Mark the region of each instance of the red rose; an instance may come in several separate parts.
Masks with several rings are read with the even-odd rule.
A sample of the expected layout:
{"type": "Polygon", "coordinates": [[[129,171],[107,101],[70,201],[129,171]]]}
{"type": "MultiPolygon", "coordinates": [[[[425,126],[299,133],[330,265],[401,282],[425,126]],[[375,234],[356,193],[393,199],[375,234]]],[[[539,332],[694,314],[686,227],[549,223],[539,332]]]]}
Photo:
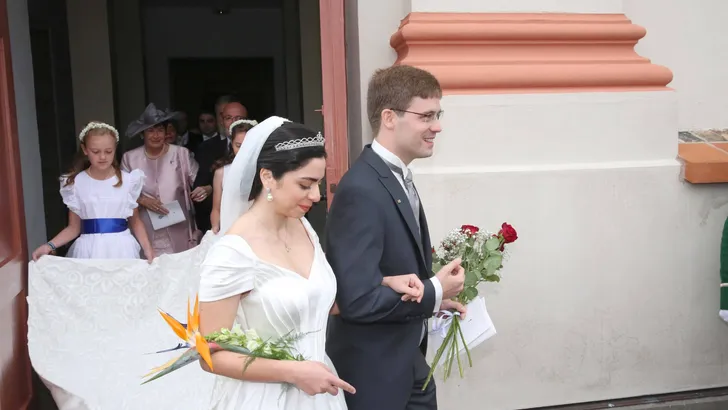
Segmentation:
{"type": "Polygon", "coordinates": [[[499,234],[503,236],[504,240],[504,243],[511,243],[517,240],[518,236],[516,231],[511,225],[507,223],[503,223],[500,231],[499,234]]]}
{"type": "Polygon", "coordinates": [[[479,230],[480,229],[476,226],[470,225],[462,225],[461,230],[461,232],[470,236],[476,234],[479,230]]]}
{"type": "Polygon", "coordinates": [[[433,246],[432,248],[432,253],[435,254],[436,252],[435,248],[433,246]]]}

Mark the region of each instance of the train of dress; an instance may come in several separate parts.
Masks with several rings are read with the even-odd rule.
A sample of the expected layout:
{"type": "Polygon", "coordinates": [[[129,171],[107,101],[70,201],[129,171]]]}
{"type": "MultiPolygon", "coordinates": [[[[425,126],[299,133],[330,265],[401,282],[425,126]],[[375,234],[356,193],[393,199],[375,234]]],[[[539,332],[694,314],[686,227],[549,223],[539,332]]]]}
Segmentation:
{"type": "Polygon", "coordinates": [[[158,306],[185,323],[188,298],[195,295],[199,286],[199,267],[215,237],[209,232],[198,247],[182,253],[158,256],[151,265],[144,260],[111,260],[75,259],[47,256],[29,264],[28,303],[28,346],[32,366],[49,389],[59,410],[137,410],[144,409],[167,410],[195,410],[209,408],[215,378],[194,363],[148,384],[141,385],[143,375],[153,368],[181,354],[181,350],[157,354],[149,354],[176,346],[180,341],[158,313],[158,306]]]}

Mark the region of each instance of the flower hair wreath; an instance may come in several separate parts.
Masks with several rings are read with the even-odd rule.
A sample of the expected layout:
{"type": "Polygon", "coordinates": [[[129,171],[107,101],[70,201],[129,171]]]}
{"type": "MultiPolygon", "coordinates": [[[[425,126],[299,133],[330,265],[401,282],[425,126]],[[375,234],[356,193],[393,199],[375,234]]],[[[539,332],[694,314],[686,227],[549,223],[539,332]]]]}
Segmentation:
{"type": "Polygon", "coordinates": [[[91,121],[81,131],[79,134],[79,140],[83,143],[86,135],[90,130],[94,129],[101,128],[109,130],[116,139],[117,143],[119,142],[119,134],[117,130],[112,126],[108,124],[101,122],[95,122],[91,121]]]}
{"type": "Polygon", "coordinates": [[[233,122],[230,126],[227,133],[231,134],[234,127],[238,126],[236,125],[245,124],[243,123],[249,124],[254,127],[259,123],[255,120],[244,119],[240,119],[233,122]]]}

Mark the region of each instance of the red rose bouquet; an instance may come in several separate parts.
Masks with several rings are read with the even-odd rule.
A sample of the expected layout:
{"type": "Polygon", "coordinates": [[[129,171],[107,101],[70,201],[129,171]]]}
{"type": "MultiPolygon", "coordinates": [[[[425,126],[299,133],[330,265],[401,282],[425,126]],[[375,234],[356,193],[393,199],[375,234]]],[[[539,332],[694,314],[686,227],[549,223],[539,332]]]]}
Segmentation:
{"type": "MultiPolygon", "coordinates": [[[[438,249],[433,248],[433,271],[438,272],[442,266],[459,257],[466,276],[463,291],[454,299],[466,306],[478,297],[478,285],[484,282],[500,282],[499,271],[503,266],[506,244],[510,244],[518,239],[517,231],[508,223],[503,223],[498,233],[492,233],[481,231],[477,226],[469,225],[464,225],[460,228],[452,231],[441,242],[438,249]]],[[[444,356],[444,379],[450,377],[453,362],[457,361],[460,376],[463,377],[463,369],[459,352],[464,349],[467,355],[469,366],[472,367],[472,361],[465,337],[462,330],[458,312],[452,313],[446,312],[450,319],[446,333],[440,346],[437,350],[433,359],[430,372],[423,388],[429,383],[440,361],[444,356]]]]}

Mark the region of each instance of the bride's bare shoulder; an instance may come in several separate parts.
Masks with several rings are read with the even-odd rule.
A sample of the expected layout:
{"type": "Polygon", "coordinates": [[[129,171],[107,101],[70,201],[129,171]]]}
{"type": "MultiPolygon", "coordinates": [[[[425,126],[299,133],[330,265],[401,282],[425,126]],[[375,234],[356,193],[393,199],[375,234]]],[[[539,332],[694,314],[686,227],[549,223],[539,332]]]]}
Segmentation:
{"type": "Polygon", "coordinates": [[[228,235],[234,235],[239,236],[249,242],[255,240],[257,236],[255,226],[256,220],[250,216],[250,214],[246,213],[239,217],[231,226],[225,234],[228,235]]]}

